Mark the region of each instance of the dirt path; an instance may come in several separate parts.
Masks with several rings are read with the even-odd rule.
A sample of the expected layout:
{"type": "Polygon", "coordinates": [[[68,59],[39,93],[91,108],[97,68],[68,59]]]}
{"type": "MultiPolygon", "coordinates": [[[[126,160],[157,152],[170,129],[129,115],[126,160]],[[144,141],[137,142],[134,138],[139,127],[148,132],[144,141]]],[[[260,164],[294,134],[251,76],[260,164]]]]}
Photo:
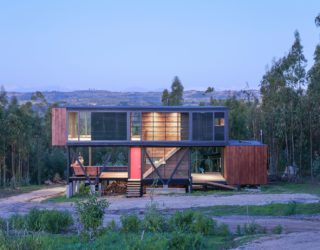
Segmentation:
{"type": "MultiPolygon", "coordinates": [[[[171,209],[181,209],[213,206],[218,205],[261,205],[273,203],[287,203],[291,201],[306,203],[320,202],[320,198],[316,195],[304,194],[240,194],[238,195],[221,196],[219,195],[210,195],[200,196],[182,195],[154,196],[153,201],[157,203],[157,205],[160,210],[171,209]]],[[[10,197],[4,199],[0,199],[0,217],[8,217],[15,213],[27,213],[32,207],[52,209],[66,209],[71,211],[74,209],[71,202],[61,203],[40,203],[46,198],[59,195],[65,191],[65,187],[54,187],[52,188],[43,189],[10,197]]],[[[117,196],[115,197],[108,197],[110,204],[109,210],[113,211],[138,209],[139,210],[144,210],[151,200],[151,197],[131,198],[126,198],[123,196],[117,196]]]]}
{"type": "Polygon", "coordinates": [[[236,250],[267,250],[271,249],[284,250],[299,250],[303,249],[308,250],[315,250],[320,249],[320,231],[316,231],[312,232],[308,231],[309,232],[301,232],[286,234],[278,235],[274,235],[260,238],[243,246],[236,248],[236,250]]]}

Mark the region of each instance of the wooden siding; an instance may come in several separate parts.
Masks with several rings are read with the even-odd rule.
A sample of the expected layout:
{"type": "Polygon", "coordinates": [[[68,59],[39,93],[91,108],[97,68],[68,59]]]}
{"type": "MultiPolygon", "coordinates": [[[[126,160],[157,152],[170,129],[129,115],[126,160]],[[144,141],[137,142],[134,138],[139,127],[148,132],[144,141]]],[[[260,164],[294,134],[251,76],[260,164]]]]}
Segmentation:
{"type": "Polygon", "coordinates": [[[67,141],[66,134],[66,109],[64,108],[52,108],[52,145],[55,146],[62,146],[66,145],[66,139],[67,141]]]}
{"type": "Polygon", "coordinates": [[[263,145],[259,146],[241,146],[226,146],[224,149],[224,177],[228,185],[258,185],[267,183],[267,146],[263,145]]]}

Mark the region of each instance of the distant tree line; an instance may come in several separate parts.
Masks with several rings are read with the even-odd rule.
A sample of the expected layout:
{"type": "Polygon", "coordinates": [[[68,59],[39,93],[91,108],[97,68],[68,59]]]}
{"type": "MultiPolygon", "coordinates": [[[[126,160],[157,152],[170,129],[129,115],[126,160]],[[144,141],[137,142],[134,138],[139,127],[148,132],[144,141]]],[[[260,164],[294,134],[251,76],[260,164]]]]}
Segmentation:
{"type": "MultiPolygon", "coordinates": [[[[268,145],[269,153],[269,173],[279,175],[283,173],[285,167],[290,165],[297,166],[301,175],[315,177],[320,177],[320,70],[320,44],[317,45],[314,54],[314,63],[308,72],[306,71],[307,61],[303,53],[303,48],[298,30],[294,34],[294,41],[288,53],[280,59],[273,61],[271,66],[266,72],[262,78],[260,85],[260,89],[262,100],[260,101],[249,91],[242,91],[246,98],[243,100],[239,100],[234,97],[226,100],[216,100],[211,97],[208,103],[200,103],[200,105],[223,105],[229,107],[230,111],[229,116],[230,134],[230,138],[243,140],[248,139],[261,140],[268,145]]],[[[163,105],[172,105],[170,101],[166,101],[166,93],[163,92],[162,101],[163,105]]],[[[320,15],[318,15],[315,20],[316,25],[320,27],[320,15]]],[[[214,88],[210,87],[203,93],[206,94],[214,91],[214,88]]]]}
{"type": "Polygon", "coordinates": [[[19,105],[17,98],[13,97],[9,100],[5,90],[2,86],[0,93],[0,185],[14,187],[17,185],[32,184],[41,184],[44,180],[51,179],[56,175],[63,177],[66,167],[66,154],[63,148],[51,148],[51,107],[57,104],[49,105],[41,92],[36,92],[32,95],[31,100],[19,105]]]}

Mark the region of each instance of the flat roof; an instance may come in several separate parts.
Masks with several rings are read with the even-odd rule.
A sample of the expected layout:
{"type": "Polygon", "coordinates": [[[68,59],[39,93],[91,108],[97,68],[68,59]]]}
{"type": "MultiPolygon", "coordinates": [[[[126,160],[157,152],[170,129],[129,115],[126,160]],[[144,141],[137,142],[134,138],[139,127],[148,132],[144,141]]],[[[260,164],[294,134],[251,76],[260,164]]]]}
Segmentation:
{"type": "Polygon", "coordinates": [[[162,111],[160,110],[169,111],[208,111],[219,110],[224,111],[228,110],[228,108],[224,106],[66,106],[65,108],[68,110],[105,110],[136,111],[162,111]]]}
{"type": "Polygon", "coordinates": [[[267,145],[260,142],[261,141],[251,140],[229,140],[228,143],[228,145],[233,146],[260,146],[267,145]]]}

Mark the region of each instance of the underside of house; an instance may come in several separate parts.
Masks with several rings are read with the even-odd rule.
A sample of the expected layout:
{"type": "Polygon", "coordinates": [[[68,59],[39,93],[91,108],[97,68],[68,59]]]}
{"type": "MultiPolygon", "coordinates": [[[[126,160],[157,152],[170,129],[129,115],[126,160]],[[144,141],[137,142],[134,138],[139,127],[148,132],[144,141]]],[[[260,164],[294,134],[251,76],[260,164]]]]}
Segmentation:
{"type": "Polygon", "coordinates": [[[100,188],[116,181],[126,182],[127,197],[142,196],[147,186],[158,187],[169,187],[182,188],[190,191],[194,188],[201,187],[215,187],[234,188],[234,186],[267,184],[267,146],[255,141],[242,141],[228,140],[228,108],[218,106],[200,107],[162,107],[76,107],[56,108],[52,109],[52,145],[67,147],[68,157],[67,171],[68,177],[69,196],[79,188],[79,182],[85,182],[94,187],[100,188]]]}

